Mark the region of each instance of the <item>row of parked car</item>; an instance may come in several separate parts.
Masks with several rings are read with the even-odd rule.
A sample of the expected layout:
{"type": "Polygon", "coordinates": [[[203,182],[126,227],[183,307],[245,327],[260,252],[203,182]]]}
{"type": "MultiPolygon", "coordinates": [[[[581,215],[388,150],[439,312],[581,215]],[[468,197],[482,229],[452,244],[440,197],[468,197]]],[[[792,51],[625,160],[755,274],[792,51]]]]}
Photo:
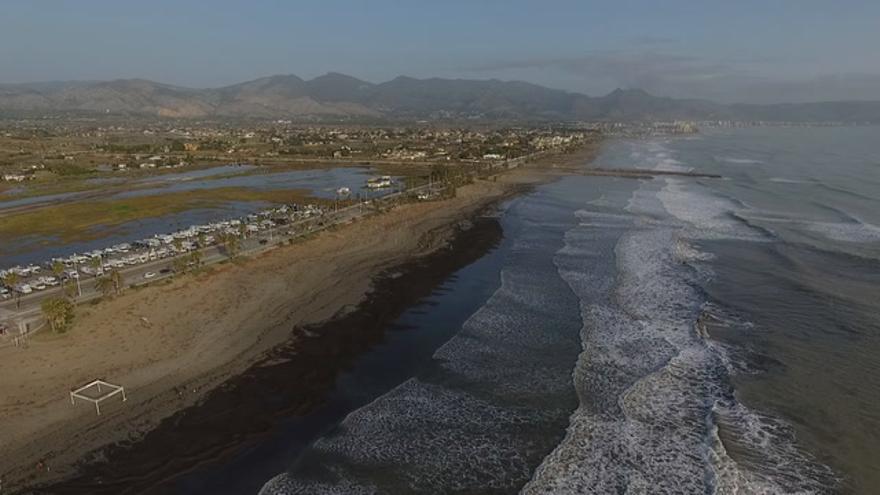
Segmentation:
{"type": "Polygon", "coordinates": [[[9,273],[18,274],[19,282],[11,288],[0,283],[0,299],[9,299],[14,293],[27,294],[57,286],[63,281],[80,278],[80,274],[92,276],[99,276],[113,269],[120,269],[172,257],[216,244],[221,234],[252,235],[295,221],[325,214],[325,210],[317,205],[303,205],[291,204],[265,210],[239,218],[192,226],[170,234],[161,234],[128,243],[119,243],[109,247],[51,260],[45,263],[14,267],[0,271],[0,281],[9,273]],[[57,261],[65,268],[57,277],[52,268],[57,261]]]}

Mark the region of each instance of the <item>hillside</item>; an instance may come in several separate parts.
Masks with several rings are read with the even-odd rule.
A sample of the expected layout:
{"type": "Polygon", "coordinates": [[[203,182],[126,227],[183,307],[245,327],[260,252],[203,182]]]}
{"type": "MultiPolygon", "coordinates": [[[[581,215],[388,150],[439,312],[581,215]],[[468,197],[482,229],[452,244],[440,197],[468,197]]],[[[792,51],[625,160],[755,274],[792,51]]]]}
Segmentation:
{"type": "Polygon", "coordinates": [[[338,73],[329,73],[308,81],[293,75],[277,75],[219,88],[197,89],[168,85],[141,79],[106,81],[37,83],[0,86],[0,114],[42,114],[71,112],[187,118],[223,117],[274,118],[332,117],[337,118],[462,118],[531,120],[668,120],[672,119],[753,120],[807,122],[831,121],[880,123],[880,102],[851,101],[768,105],[724,105],[702,100],[657,97],[641,90],[616,90],[600,98],[514,81],[398,77],[390,81],[376,84],[338,73]]]}

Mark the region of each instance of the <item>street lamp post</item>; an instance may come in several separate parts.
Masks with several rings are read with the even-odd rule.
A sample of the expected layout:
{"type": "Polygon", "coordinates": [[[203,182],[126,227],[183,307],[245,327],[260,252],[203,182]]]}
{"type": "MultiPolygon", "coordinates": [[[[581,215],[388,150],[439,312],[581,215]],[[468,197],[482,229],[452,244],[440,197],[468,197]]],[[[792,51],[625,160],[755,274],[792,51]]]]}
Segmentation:
{"type": "Polygon", "coordinates": [[[77,265],[77,256],[75,253],[73,257],[74,267],[74,276],[77,289],[77,297],[81,297],[82,295],[78,268],[77,265]]]}

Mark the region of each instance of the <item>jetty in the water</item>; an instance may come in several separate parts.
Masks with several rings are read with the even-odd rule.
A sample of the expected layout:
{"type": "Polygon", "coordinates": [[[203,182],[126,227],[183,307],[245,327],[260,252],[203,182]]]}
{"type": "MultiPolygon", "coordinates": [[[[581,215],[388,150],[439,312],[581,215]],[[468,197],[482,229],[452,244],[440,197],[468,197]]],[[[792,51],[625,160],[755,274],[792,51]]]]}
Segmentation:
{"type": "Polygon", "coordinates": [[[590,168],[582,171],[584,175],[603,176],[608,176],[639,179],[648,179],[663,176],[674,176],[703,178],[722,178],[722,175],[690,171],[676,171],[662,170],[640,169],[599,168],[590,168]]]}

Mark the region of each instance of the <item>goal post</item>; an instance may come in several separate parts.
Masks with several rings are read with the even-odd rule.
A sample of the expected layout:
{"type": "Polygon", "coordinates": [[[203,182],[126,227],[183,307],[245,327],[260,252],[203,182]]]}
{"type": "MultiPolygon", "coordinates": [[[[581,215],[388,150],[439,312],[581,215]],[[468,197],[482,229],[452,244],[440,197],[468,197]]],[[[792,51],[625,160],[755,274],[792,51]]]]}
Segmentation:
{"type": "Polygon", "coordinates": [[[80,387],[70,391],[70,396],[71,404],[75,405],[77,399],[93,403],[96,409],[97,416],[101,414],[100,407],[100,403],[117,395],[121,395],[123,402],[127,400],[124,387],[107,382],[99,379],[88,383],[80,387]]]}

